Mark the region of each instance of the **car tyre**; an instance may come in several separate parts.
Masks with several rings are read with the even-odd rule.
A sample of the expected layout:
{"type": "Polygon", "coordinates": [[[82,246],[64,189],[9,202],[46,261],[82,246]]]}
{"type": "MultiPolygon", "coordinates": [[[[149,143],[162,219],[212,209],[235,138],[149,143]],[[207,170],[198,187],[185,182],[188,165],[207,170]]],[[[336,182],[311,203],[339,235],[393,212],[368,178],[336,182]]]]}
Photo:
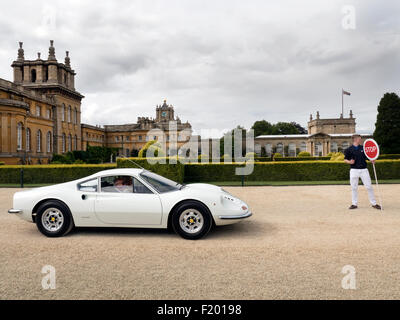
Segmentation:
{"type": "Polygon", "coordinates": [[[207,235],[213,225],[213,221],[210,213],[207,207],[203,204],[196,201],[186,201],[177,207],[172,214],[172,226],[174,231],[182,237],[186,239],[192,240],[196,240],[201,238],[207,235]]]}
{"type": "Polygon", "coordinates": [[[63,203],[59,201],[51,200],[44,203],[38,208],[36,217],[36,221],[37,227],[40,232],[48,237],[58,237],[63,236],[67,234],[73,229],[74,225],[73,219],[70,211],[68,207],[63,203]]]}

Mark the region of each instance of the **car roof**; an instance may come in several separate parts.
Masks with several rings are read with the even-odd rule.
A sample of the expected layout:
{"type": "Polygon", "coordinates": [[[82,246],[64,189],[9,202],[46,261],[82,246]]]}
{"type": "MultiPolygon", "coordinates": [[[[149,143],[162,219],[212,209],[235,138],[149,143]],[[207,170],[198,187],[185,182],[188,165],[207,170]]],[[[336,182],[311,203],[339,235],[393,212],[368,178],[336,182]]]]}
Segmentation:
{"type": "Polygon", "coordinates": [[[92,176],[114,175],[137,175],[143,171],[145,171],[143,169],[133,168],[119,168],[115,169],[111,169],[105,170],[98,172],[92,176]]]}

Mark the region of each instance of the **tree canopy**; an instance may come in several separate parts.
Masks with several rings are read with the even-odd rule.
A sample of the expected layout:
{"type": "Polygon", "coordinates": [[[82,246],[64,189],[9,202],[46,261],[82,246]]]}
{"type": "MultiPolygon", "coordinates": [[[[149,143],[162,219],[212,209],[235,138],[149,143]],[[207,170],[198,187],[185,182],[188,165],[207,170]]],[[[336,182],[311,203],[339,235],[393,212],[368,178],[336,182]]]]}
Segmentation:
{"type": "Polygon", "coordinates": [[[377,120],[375,124],[375,130],[373,135],[375,139],[379,145],[382,154],[400,154],[400,100],[399,96],[395,93],[385,93],[380,102],[378,106],[378,111],[377,120]]]}
{"type": "Polygon", "coordinates": [[[307,133],[307,130],[299,124],[295,122],[279,122],[275,124],[271,124],[271,123],[265,120],[259,120],[254,123],[252,127],[254,131],[254,136],[265,135],[274,135],[297,134],[303,134],[307,133]]]}

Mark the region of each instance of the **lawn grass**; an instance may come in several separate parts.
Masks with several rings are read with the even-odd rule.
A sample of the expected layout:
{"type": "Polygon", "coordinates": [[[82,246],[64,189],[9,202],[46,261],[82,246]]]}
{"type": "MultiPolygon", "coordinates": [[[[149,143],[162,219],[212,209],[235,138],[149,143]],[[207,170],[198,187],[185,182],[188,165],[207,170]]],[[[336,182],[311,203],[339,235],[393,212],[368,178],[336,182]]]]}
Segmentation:
{"type": "MultiPolygon", "coordinates": [[[[297,186],[318,185],[349,185],[349,180],[341,180],[339,181],[245,181],[243,186],[297,186]]],[[[223,182],[208,182],[211,184],[222,186],[241,186],[241,181],[225,181],[223,182]]],[[[400,184],[400,179],[392,179],[390,180],[378,180],[378,184],[400,184]]],[[[361,185],[361,181],[358,183],[361,185]]],[[[373,180],[373,185],[375,182],[373,180]]]]}

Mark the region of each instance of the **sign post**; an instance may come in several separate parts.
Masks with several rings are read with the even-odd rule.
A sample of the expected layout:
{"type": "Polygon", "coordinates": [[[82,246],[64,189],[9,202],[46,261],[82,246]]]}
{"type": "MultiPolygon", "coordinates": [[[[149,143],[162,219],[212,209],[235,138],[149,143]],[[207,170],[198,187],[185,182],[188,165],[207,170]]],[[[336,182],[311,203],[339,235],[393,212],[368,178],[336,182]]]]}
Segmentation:
{"type": "MultiPolygon", "coordinates": [[[[369,160],[372,161],[376,160],[379,156],[379,146],[375,140],[373,139],[366,139],[363,146],[364,152],[364,153],[369,160]]],[[[383,206],[382,202],[381,195],[376,172],[375,164],[376,163],[372,162],[374,174],[378,191],[378,195],[380,204],[381,206],[381,210],[383,210],[383,206]]]]}

